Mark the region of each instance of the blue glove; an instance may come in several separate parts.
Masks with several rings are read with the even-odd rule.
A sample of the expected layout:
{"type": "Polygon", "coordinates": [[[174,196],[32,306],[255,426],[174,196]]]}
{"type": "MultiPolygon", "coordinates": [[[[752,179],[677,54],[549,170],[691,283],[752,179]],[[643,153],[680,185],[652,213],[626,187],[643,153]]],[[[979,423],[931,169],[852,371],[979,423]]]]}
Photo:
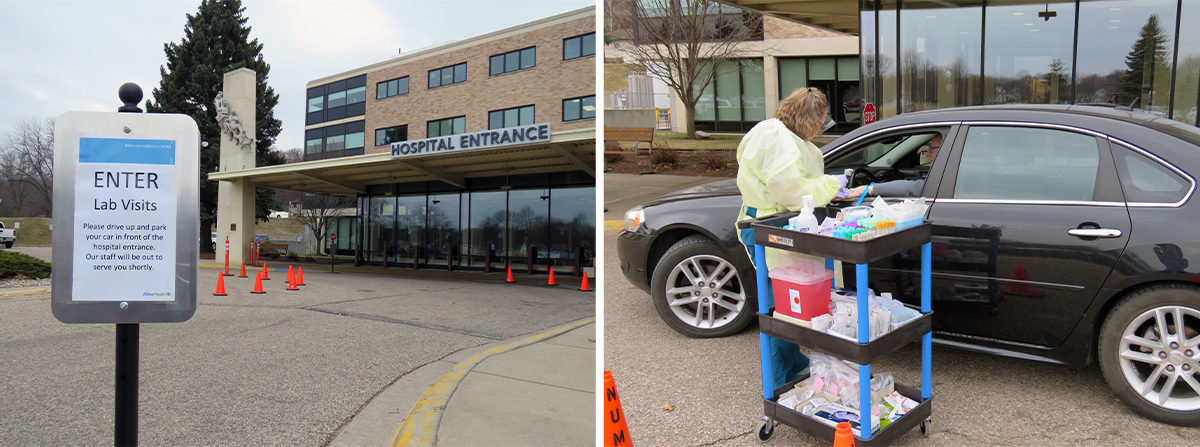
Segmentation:
{"type": "Polygon", "coordinates": [[[832,177],[836,179],[840,184],[840,189],[844,189],[847,187],[849,179],[845,176],[847,175],[833,175],[832,177]]]}

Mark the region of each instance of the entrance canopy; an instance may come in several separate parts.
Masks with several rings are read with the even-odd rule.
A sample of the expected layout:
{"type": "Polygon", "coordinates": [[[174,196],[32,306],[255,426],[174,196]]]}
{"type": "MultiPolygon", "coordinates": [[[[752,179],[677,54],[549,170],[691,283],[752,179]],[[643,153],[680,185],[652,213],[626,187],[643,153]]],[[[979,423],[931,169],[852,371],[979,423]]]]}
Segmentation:
{"type": "Polygon", "coordinates": [[[720,0],[724,3],[739,6],[746,9],[757,10],[774,16],[788,19],[832,30],[855,35],[859,35],[860,31],[859,16],[859,2],[842,0],[720,0]]]}
{"type": "Polygon", "coordinates": [[[472,178],[582,170],[595,177],[595,128],[553,132],[550,141],[506,146],[493,149],[459,153],[454,152],[397,158],[388,152],[255,168],[209,173],[209,180],[226,181],[245,180],[261,187],[270,187],[316,194],[349,197],[367,193],[367,185],[433,181],[440,181],[466,189],[465,179],[472,178]]]}

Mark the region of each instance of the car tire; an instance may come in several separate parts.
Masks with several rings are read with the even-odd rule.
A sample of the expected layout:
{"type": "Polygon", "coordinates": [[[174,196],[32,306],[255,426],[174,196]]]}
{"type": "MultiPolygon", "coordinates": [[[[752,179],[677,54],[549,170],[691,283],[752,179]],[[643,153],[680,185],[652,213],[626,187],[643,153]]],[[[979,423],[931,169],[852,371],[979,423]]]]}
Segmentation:
{"type": "Polygon", "coordinates": [[[694,235],[681,239],[668,249],[653,270],[651,289],[654,305],[661,318],[675,331],[694,338],[722,337],[740,332],[752,321],[756,312],[756,303],[751,288],[743,279],[736,263],[727,259],[728,255],[717,243],[702,235],[694,235]]]}
{"type": "Polygon", "coordinates": [[[1098,350],[1098,360],[1105,379],[1115,394],[1134,411],[1152,420],[1179,426],[1200,426],[1200,287],[1189,284],[1162,284],[1136,290],[1127,296],[1110,311],[1101,329],[1098,350]]]}
{"type": "Polygon", "coordinates": [[[7,242],[4,244],[6,249],[11,249],[13,245],[13,242],[7,242]]]}

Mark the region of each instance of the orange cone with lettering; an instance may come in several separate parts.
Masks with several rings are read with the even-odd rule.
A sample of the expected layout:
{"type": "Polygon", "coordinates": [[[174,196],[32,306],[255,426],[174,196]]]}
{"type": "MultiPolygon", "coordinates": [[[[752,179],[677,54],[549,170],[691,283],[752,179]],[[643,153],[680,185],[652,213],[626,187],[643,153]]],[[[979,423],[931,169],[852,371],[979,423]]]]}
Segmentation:
{"type": "Polygon", "coordinates": [[[515,282],[512,271],[511,266],[507,266],[507,277],[505,282],[508,283],[513,283],[515,282]]]}
{"type": "Polygon", "coordinates": [[[296,280],[295,273],[292,265],[289,265],[288,275],[286,281],[290,284],[295,284],[296,280]]]}
{"type": "Polygon", "coordinates": [[[632,446],[632,441],[615,386],[611,371],[605,370],[604,375],[604,409],[605,413],[604,426],[604,445],[609,447],[632,446]]]}
{"type": "Polygon", "coordinates": [[[266,293],[262,285],[262,281],[263,275],[261,269],[256,275],[256,281],[254,289],[251,293],[254,294],[264,294],[266,293]]]}
{"type": "Polygon", "coordinates": [[[549,273],[549,277],[548,281],[546,285],[551,286],[556,286],[557,284],[555,280],[555,276],[554,271],[552,265],[548,265],[549,273]]]}
{"type": "Polygon", "coordinates": [[[577,290],[584,291],[591,291],[588,280],[587,271],[583,272],[583,277],[581,285],[579,289],[577,290]]]}
{"type": "Polygon", "coordinates": [[[240,272],[238,276],[238,277],[243,278],[244,278],[248,277],[246,272],[245,263],[246,262],[242,262],[240,272]]]}
{"type": "Polygon", "coordinates": [[[263,263],[262,272],[262,280],[270,280],[269,275],[269,269],[267,266],[266,262],[263,263]]]}
{"type": "Polygon", "coordinates": [[[297,278],[297,285],[300,286],[305,286],[305,283],[303,277],[303,271],[302,266],[298,267],[297,278]]]}
{"type": "Polygon", "coordinates": [[[227,296],[223,279],[224,275],[223,273],[219,272],[217,286],[215,291],[213,295],[216,296],[227,296]]]}
{"type": "Polygon", "coordinates": [[[839,422],[836,427],[836,429],[833,443],[833,447],[855,447],[855,439],[851,429],[851,424],[848,422],[839,422]]]}

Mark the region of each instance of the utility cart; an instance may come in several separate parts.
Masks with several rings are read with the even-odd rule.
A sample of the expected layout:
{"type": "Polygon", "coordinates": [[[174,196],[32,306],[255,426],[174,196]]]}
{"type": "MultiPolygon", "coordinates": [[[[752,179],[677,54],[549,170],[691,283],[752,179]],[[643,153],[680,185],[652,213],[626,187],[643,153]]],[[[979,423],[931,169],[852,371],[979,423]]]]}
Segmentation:
{"type": "Polygon", "coordinates": [[[752,228],[754,235],[754,262],[756,269],[759,313],[764,415],[756,430],[758,438],[765,443],[772,435],[775,424],[782,423],[826,442],[833,442],[835,428],[778,403],[780,396],[808,377],[807,375],[787,384],[774,384],[768,337],[773,337],[859,364],[859,382],[860,414],[871,415],[871,364],[913,341],[921,339],[922,382],[920,390],[895,383],[895,391],[919,404],[901,418],[872,433],[872,424],[860,418],[860,434],[856,438],[856,445],[863,446],[889,444],[919,425],[923,434],[931,432],[931,348],[932,344],[931,279],[931,224],[927,222],[909,228],[861,242],[795,231],[783,228],[796,213],[782,213],[738,223],[740,229],[752,228]],[[772,316],[772,297],[766,295],[768,280],[765,251],[767,247],[826,258],[825,267],[832,270],[834,260],[856,264],[858,343],[822,332],[790,323],[772,316]],[[920,271],[920,316],[873,340],[869,340],[869,314],[868,263],[917,248],[921,248],[920,271]]]}

